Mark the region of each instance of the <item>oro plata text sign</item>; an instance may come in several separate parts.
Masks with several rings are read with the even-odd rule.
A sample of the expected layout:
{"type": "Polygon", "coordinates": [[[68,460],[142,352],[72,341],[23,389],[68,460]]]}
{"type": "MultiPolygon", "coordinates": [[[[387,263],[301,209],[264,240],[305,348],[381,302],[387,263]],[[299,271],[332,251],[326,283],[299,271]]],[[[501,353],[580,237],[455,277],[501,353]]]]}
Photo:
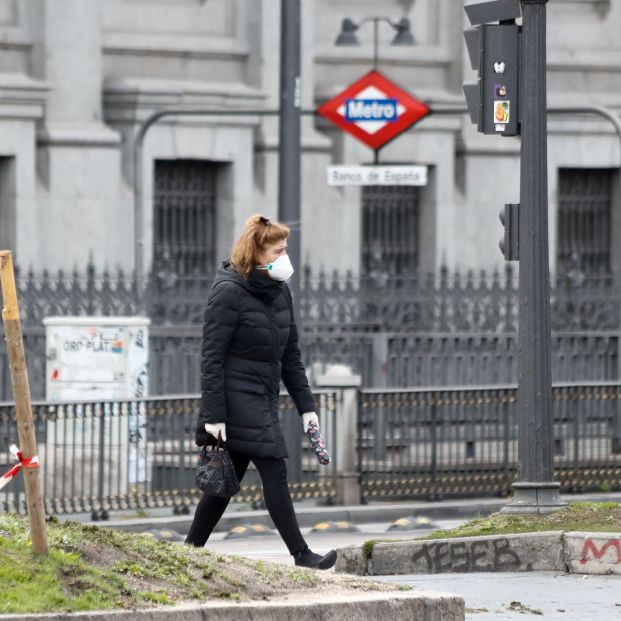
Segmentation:
{"type": "Polygon", "coordinates": [[[327,171],[327,181],[329,186],[375,186],[384,185],[393,186],[397,185],[408,186],[427,186],[427,166],[397,165],[399,166],[328,166],[327,171]]]}

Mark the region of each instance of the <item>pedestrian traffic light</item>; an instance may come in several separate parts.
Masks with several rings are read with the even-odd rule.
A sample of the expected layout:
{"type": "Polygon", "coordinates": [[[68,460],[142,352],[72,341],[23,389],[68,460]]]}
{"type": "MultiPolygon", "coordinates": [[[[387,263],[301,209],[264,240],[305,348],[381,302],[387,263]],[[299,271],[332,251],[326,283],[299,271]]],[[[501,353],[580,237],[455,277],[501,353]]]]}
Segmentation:
{"type": "Polygon", "coordinates": [[[519,204],[506,204],[503,211],[500,212],[499,217],[504,229],[504,235],[499,244],[500,249],[506,261],[519,261],[519,204]]]}
{"type": "Polygon", "coordinates": [[[519,113],[518,109],[520,28],[515,23],[515,19],[521,16],[520,0],[494,0],[470,5],[464,7],[472,27],[463,31],[472,68],[478,72],[478,81],[464,83],[463,88],[471,120],[476,125],[479,132],[494,135],[514,136],[519,134],[519,113]]]}

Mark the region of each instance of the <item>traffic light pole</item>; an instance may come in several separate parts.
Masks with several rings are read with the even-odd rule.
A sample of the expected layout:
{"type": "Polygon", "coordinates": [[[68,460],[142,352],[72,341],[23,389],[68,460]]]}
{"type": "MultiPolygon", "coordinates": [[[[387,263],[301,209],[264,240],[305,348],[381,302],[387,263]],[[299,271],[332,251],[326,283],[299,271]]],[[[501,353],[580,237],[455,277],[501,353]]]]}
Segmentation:
{"type": "Polygon", "coordinates": [[[519,429],[518,440],[518,481],[513,485],[514,499],[501,510],[504,514],[540,514],[554,512],[567,504],[559,496],[560,484],[554,481],[554,469],[552,445],[551,345],[549,275],[547,156],[546,19],[546,0],[521,0],[522,12],[521,77],[521,169],[519,235],[520,244],[519,295],[519,373],[518,396],[519,429]]]}

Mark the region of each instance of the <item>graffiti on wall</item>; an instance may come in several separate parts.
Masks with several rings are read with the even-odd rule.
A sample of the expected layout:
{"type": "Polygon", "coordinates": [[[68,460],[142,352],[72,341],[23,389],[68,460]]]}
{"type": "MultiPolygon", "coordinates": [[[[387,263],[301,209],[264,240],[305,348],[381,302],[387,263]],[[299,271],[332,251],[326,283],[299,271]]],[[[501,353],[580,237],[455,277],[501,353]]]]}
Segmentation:
{"type": "Polygon", "coordinates": [[[583,546],[580,562],[583,566],[592,561],[597,561],[604,562],[608,564],[621,564],[621,541],[617,539],[611,539],[599,545],[591,539],[586,539],[583,546]]]}
{"type": "Polygon", "coordinates": [[[453,543],[443,542],[424,544],[412,557],[413,562],[429,573],[466,572],[486,572],[531,570],[530,564],[524,565],[518,553],[513,549],[509,540],[505,538],[490,540],[480,540],[468,542],[462,541],[453,543]]]}

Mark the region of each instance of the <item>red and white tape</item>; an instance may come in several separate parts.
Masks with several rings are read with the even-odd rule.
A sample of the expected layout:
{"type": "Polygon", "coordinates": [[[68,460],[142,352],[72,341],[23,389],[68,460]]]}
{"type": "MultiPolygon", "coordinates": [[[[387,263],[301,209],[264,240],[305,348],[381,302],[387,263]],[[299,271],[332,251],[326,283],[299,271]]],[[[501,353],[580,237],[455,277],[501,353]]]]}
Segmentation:
{"type": "Polygon", "coordinates": [[[30,458],[24,458],[19,448],[15,445],[11,445],[9,450],[16,460],[17,464],[0,477],[0,490],[10,482],[19,472],[23,468],[35,468],[39,466],[39,459],[37,455],[30,458]]]}

